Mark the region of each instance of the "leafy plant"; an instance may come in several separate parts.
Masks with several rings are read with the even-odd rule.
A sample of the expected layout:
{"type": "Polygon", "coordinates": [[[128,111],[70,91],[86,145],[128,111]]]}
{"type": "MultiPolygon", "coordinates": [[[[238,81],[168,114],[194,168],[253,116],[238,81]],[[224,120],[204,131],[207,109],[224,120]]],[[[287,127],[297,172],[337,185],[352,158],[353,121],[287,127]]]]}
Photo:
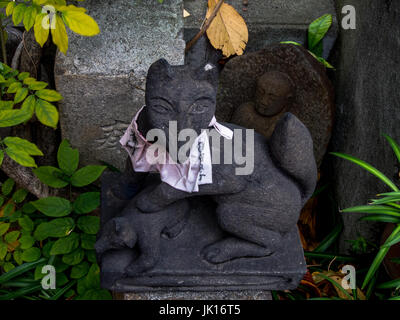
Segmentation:
{"type": "Polygon", "coordinates": [[[51,32],[53,42],[56,44],[60,51],[66,54],[68,47],[68,37],[66,27],[70,28],[75,33],[85,36],[93,36],[98,34],[100,30],[95,20],[85,13],[86,9],[81,7],[77,7],[73,5],[67,5],[67,0],[53,0],[11,1],[1,1],[1,7],[6,7],[6,16],[12,16],[13,25],[18,25],[22,22],[26,30],[34,29],[35,39],[42,47],[48,39],[51,32]]]}
{"type": "MultiPolygon", "coordinates": [[[[59,114],[56,107],[51,103],[61,100],[62,96],[55,90],[46,89],[48,84],[30,77],[29,73],[25,72],[21,73],[11,68],[5,64],[0,63],[0,89],[2,98],[0,101],[0,128],[15,126],[29,121],[35,115],[38,120],[43,124],[56,129],[59,119],[59,114]]],[[[0,141],[0,166],[6,153],[12,159],[21,165],[27,167],[36,167],[36,163],[32,156],[43,156],[43,154],[36,145],[24,139],[16,137],[6,137],[0,141]]]]}
{"type": "MultiPolygon", "coordinates": [[[[322,57],[323,49],[323,39],[332,25],[332,19],[333,19],[331,14],[325,14],[312,22],[309,26],[308,31],[308,50],[311,55],[321,63],[328,68],[334,69],[334,67],[322,57]]],[[[287,44],[292,44],[301,46],[301,44],[297,42],[293,41],[284,41],[280,43],[287,44]]]]}
{"type": "MultiPolygon", "coordinates": [[[[354,212],[365,213],[366,215],[359,220],[368,221],[376,221],[394,223],[396,224],[395,229],[380,248],[368,271],[363,283],[362,288],[365,288],[372,280],[376,275],[378,270],[390,247],[400,242],[400,191],[396,184],[376,168],[365,162],[355,157],[341,153],[334,153],[332,154],[355,163],[375,176],[392,189],[392,192],[380,194],[378,199],[372,199],[368,205],[352,207],[341,211],[349,213],[354,212]]],[[[400,148],[396,142],[392,138],[385,134],[384,136],[392,148],[399,162],[400,162],[400,148]]]]}
{"type": "Polygon", "coordinates": [[[67,140],[63,140],[58,149],[58,168],[49,166],[36,168],[34,172],[43,183],[56,188],[67,188],[70,192],[69,198],[57,197],[50,197],[23,203],[27,195],[26,191],[17,190],[10,196],[14,187],[14,182],[10,178],[2,184],[2,214],[0,225],[0,234],[2,238],[0,245],[0,265],[5,273],[0,276],[0,288],[8,292],[0,296],[0,300],[21,297],[40,299],[54,300],[62,298],[86,299],[111,299],[110,293],[100,288],[99,271],[95,256],[94,245],[100,224],[99,217],[93,214],[100,204],[100,194],[96,188],[90,185],[99,178],[106,166],[88,166],[78,169],[79,159],[79,153],[76,149],[72,149],[67,140]],[[44,291],[39,283],[44,276],[41,272],[43,265],[52,265],[56,268],[57,289],[44,291]],[[90,189],[75,195],[71,194],[72,188],[85,187],[90,189]]]}

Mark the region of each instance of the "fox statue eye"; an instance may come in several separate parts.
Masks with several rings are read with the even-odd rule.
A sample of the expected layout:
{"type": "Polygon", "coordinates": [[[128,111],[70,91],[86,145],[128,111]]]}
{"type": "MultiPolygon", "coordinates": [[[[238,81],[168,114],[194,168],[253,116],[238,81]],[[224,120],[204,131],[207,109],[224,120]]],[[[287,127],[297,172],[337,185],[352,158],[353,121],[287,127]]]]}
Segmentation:
{"type": "Polygon", "coordinates": [[[166,114],[170,112],[170,108],[164,105],[160,104],[154,104],[156,105],[152,105],[151,108],[154,111],[161,114],[166,114]]]}
{"type": "Polygon", "coordinates": [[[191,114],[200,114],[204,113],[207,109],[208,107],[206,105],[197,103],[195,103],[190,107],[189,112],[191,114]]]}

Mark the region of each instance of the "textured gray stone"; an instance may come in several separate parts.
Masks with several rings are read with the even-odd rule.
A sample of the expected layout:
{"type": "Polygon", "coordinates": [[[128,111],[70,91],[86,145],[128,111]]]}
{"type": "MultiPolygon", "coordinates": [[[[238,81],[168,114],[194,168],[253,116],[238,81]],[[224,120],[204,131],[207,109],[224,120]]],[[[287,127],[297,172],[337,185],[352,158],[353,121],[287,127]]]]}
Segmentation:
{"type": "MultiPolygon", "coordinates": [[[[272,43],[288,40],[296,41],[305,44],[307,36],[306,31],[310,23],[317,18],[328,13],[333,14],[334,18],[334,22],[324,41],[324,57],[326,58],[332,48],[335,41],[338,27],[337,25],[335,9],[332,0],[275,0],[271,1],[261,0],[249,0],[246,12],[244,9],[243,0],[230,0],[225,2],[230,4],[237,10],[247,23],[249,31],[249,41],[247,47],[246,52],[259,50],[272,43]]],[[[185,18],[185,40],[190,40],[198,31],[206,14],[207,6],[207,1],[189,0],[184,0],[184,7],[192,15],[185,18]]]]}
{"type": "MultiPolygon", "coordinates": [[[[355,6],[357,14],[357,30],[341,30],[340,40],[337,47],[338,60],[334,63],[337,68],[336,94],[337,98],[336,124],[332,139],[332,151],[348,153],[371,163],[393,180],[398,181],[398,170],[396,166],[396,158],[381,133],[385,133],[400,141],[400,112],[399,78],[400,70],[400,43],[399,39],[400,27],[398,20],[400,13],[400,1],[392,1],[370,0],[366,6],[364,0],[354,0],[350,1],[338,0],[337,5],[337,10],[340,14],[342,6],[350,4],[355,6]]],[[[335,179],[336,198],[340,208],[345,208],[356,205],[366,204],[368,199],[375,197],[377,193],[390,190],[376,178],[357,166],[344,160],[338,159],[332,157],[334,170],[332,175],[335,179]]],[[[373,222],[358,222],[359,214],[343,214],[345,226],[342,236],[341,247],[344,252],[349,249],[349,244],[345,240],[355,239],[359,234],[378,244],[381,231],[381,225],[373,222]]]]}
{"type": "Polygon", "coordinates": [[[178,292],[156,293],[151,292],[139,293],[131,293],[123,294],[121,298],[124,300],[272,300],[271,291],[260,291],[242,290],[240,291],[233,291],[211,292],[192,292],[188,291],[178,292]]]}
{"type": "Polygon", "coordinates": [[[133,1],[127,0],[105,1],[89,0],[84,2],[89,14],[95,18],[101,30],[100,35],[89,38],[70,33],[70,44],[67,57],[60,53],[57,54],[55,73],[57,89],[65,99],[60,103],[62,136],[69,139],[73,146],[79,148],[83,165],[101,160],[122,168],[125,158],[118,144],[118,140],[136,112],[144,103],[144,82],[149,65],[163,56],[172,64],[182,64],[184,60],[184,42],[182,38],[183,19],[182,14],[182,0],[165,0],[162,5],[156,1],[133,1]]]}

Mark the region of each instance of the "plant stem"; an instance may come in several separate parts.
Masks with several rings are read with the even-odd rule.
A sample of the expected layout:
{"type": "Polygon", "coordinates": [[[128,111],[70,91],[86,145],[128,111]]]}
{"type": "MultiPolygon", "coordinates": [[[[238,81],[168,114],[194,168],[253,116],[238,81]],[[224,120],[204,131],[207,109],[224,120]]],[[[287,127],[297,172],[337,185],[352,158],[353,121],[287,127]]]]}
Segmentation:
{"type": "Polygon", "coordinates": [[[210,16],[204,23],[202,26],[200,31],[196,34],[194,38],[187,43],[185,50],[185,52],[188,52],[193,45],[201,38],[207,30],[211,24],[213,20],[216,16],[224,1],[225,0],[219,0],[219,1],[212,12],[210,16]]]}
{"type": "Polygon", "coordinates": [[[3,59],[3,61],[6,65],[7,63],[7,56],[6,45],[5,34],[4,36],[5,29],[4,29],[2,17],[0,15],[0,36],[1,48],[3,59]]]}

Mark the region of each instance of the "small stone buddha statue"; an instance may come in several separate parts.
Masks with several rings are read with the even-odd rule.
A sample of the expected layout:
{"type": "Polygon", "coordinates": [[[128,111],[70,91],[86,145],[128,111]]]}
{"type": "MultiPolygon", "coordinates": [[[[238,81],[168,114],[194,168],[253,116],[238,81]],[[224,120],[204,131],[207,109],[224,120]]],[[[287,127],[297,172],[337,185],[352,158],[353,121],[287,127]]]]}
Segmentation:
{"type": "Polygon", "coordinates": [[[256,93],[254,102],[250,101],[242,104],[235,110],[231,120],[231,122],[244,127],[251,128],[267,137],[270,137],[275,127],[275,125],[282,115],[290,109],[295,89],[292,81],[287,74],[277,71],[271,71],[262,75],[257,81],[256,93]]]}

